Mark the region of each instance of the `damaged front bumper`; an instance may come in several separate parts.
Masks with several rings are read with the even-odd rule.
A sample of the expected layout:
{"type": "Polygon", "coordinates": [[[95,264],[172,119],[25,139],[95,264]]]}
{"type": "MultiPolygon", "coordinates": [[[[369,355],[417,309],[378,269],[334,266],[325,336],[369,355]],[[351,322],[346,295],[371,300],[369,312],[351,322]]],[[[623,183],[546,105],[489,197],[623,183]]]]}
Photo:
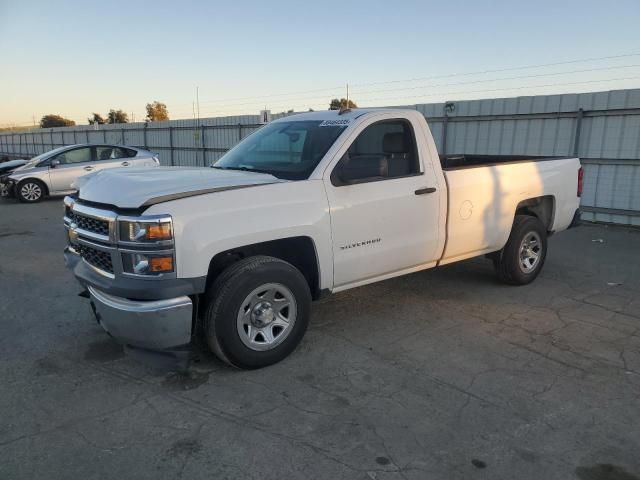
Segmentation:
{"type": "Polygon", "coordinates": [[[138,301],[112,296],[90,286],[88,288],[91,305],[98,321],[104,330],[117,340],[128,345],[154,350],[163,350],[180,347],[189,344],[191,338],[193,306],[191,299],[185,296],[170,299],[146,301],[138,301]]]}
{"type": "MultiPolygon", "coordinates": [[[[194,312],[193,300],[185,294],[160,299],[133,299],[121,295],[128,291],[137,297],[140,289],[125,283],[126,290],[113,284],[114,280],[96,277],[96,281],[92,281],[93,270],[72,247],[67,247],[64,254],[66,266],[72,271],[82,287],[87,290],[91,306],[98,322],[104,330],[117,340],[125,345],[152,350],[177,350],[187,346],[191,343],[194,312]]],[[[157,289],[156,293],[162,293],[164,297],[170,292],[184,292],[184,285],[177,287],[173,286],[166,290],[157,289]]],[[[147,295],[150,287],[147,285],[147,295]]]]}

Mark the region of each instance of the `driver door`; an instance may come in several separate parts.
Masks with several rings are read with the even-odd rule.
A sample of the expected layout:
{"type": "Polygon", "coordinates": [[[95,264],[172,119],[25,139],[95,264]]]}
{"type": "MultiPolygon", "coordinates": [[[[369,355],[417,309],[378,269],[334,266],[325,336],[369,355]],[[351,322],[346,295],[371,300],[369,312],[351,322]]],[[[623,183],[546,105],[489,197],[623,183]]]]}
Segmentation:
{"type": "Polygon", "coordinates": [[[413,268],[422,268],[436,261],[439,244],[439,196],[436,192],[437,179],[431,170],[423,168],[413,127],[409,119],[390,119],[371,123],[361,131],[335,166],[325,183],[330,207],[334,261],[334,287],[338,289],[344,286],[365,283],[369,280],[386,276],[392,277],[394,273],[413,268]]]}
{"type": "Polygon", "coordinates": [[[72,183],[79,177],[91,172],[95,167],[91,164],[94,157],[94,147],[80,147],[68,150],[57,155],[52,160],[57,160],[61,163],[54,167],[50,165],[49,169],[49,173],[51,185],[51,191],[61,192],[73,190],[72,183]]]}

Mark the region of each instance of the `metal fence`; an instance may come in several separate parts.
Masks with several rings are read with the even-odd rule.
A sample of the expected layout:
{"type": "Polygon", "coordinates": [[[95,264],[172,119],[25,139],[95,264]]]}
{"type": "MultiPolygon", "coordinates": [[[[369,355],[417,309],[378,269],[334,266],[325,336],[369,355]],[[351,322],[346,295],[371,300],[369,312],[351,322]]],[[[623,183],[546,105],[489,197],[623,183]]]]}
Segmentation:
{"type": "MultiPolygon", "coordinates": [[[[31,157],[61,146],[83,143],[102,143],[135,146],[151,150],[159,154],[162,165],[189,166],[205,166],[210,164],[238,142],[261,126],[259,115],[240,116],[202,119],[198,120],[181,120],[164,122],[65,127],[33,130],[29,132],[0,134],[0,155],[6,154],[15,157],[31,157]]],[[[274,119],[284,115],[273,115],[274,119]]]]}
{"type": "MultiPolygon", "coordinates": [[[[453,154],[549,156],[580,156],[585,169],[585,187],[582,203],[585,220],[640,225],[640,89],[603,92],[491,99],[405,106],[420,111],[427,119],[440,153],[453,154]]],[[[144,147],[158,153],[163,165],[203,166],[211,163],[242,139],[260,126],[258,114],[241,116],[164,122],[72,127],[35,130],[31,132],[0,134],[0,154],[30,157],[63,145],[79,143],[111,143],[144,147]]]]}

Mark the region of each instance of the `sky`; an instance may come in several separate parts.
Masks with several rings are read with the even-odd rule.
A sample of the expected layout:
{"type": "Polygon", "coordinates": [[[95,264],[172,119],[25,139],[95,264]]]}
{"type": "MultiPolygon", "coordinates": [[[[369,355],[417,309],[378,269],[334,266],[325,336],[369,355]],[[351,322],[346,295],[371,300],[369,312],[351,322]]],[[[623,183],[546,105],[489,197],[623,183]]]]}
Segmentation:
{"type": "Polygon", "coordinates": [[[37,123],[44,114],[58,114],[84,124],[93,111],[105,115],[111,109],[122,109],[137,121],[144,120],[146,104],[156,100],[166,103],[171,119],[193,118],[197,90],[201,117],[256,113],[265,108],[273,111],[326,109],[331,98],[348,96],[360,106],[400,105],[480,98],[595,91],[640,87],[640,0],[473,1],[450,0],[430,1],[325,0],[312,2],[281,0],[259,1],[109,1],[103,2],[0,0],[0,127],[37,123]]]}

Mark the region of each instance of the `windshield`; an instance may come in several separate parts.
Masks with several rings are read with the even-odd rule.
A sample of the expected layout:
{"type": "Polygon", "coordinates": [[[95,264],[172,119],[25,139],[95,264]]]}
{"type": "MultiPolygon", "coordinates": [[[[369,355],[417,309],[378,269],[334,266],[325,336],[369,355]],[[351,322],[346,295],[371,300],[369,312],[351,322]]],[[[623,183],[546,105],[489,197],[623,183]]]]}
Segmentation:
{"type": "Polygon", "coordinates": [[[323,157],[338,137],[347,126],[328,125],[324,122],[318,121],[300,121],[278,122],[272,123],[263,127],[248,137],[227,153],[214,164],[213,168],[244,170],[268,173],[280,178],[292,180],[300,180],[308,178],[323,157]]]}
{"type": "Polygon", "coordinates": [[[63,146],[46,152],[30,159],[24,166],[32,166],[36,164],[40,161],[52,155],[64,150],[68,148],[68,146],[63,146]]]}

